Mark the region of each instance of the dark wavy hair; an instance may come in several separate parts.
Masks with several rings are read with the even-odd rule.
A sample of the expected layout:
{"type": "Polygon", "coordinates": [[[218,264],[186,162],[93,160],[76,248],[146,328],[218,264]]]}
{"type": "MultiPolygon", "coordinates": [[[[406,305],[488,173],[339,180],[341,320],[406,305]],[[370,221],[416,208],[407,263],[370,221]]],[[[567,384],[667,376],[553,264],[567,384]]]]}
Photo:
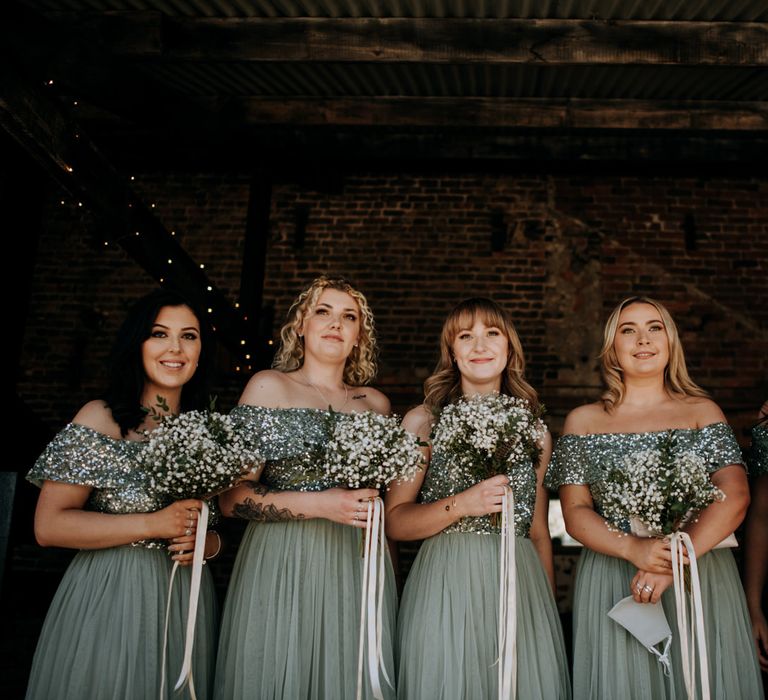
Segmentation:
{"type": "Polygon", "coordinates": [[[108,387],[103,397],[120,429],[123,436],[140,425],[146,415],[140,403],[146,378],[142,357],[142,344],[150,337],[153,325],[162,308],[184,306],[188,307],[196,317],[200,326],[201,352],[196,372],[182,390],[180,407],[182,411],[205,408],[208,404],[211,361],[213,353],[211,332],[205,318],[196,306],[178,292],[165,289],[157,289],[134,303],[119,330],[110,357],[108,375],[108,387]]]}

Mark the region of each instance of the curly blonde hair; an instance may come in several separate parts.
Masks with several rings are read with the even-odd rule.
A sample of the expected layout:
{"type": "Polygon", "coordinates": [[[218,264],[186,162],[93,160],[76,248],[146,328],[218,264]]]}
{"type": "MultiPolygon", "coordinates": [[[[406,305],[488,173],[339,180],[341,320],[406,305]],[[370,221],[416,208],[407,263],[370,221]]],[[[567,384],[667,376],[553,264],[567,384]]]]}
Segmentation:
{"type": "Polygon", "coordinates": [[[524,377],[525,363],[521,342],[510,317],[498,304],[487,298],[471,298],[461,302],[450,312],[443,325],[440,340],[440,358],[433,373],[424,383],[424,404],[435,418],[444,406],[461,398],[461,374],[453,359],[452,350],[453,342],[460,331],[471,327],[478,317],[488,326],[495,327],[503,331],[508,341],[508,353],[507,364],[501,378],[501,393],[525,399],[529,404],[532,411],[537,412],[541,409],[537,394],[524,377]]]}
{"type": "Polygon", "coordinates": [[[623,380],[623,371],[620,366],[614,345],[620,315],[623,310],[634,304],[647,304],[653,306],[658,312],[667,334],[669,350],[669,360],[664,372],[664,380],[665,388],[670,395],[697,397],[709,397],[708,393],[694,382],[688,374],[683,348],[676,325],[669,312],[661,303],[651,298],[642,296],[633,296],[625,299],[615,307],[608,318],[604,330],[603,344],[599,356],[601,363],[601,373],[606,390],[601,397],[606,411],[610,412],[622,402],[625,392],[625,386],[623,380]]]}
{"type": "Polygon", "coordinates": [[[281,342],[272,364],[273,368],[283,372],[295,371],[302,367],[304,358],[304,341],[299,332],[307,314],[313,310],[320,296],[325,289],[332,289],[348,293],[356,302],[360,312],[360,331],[357,345],[353,349],[346,361],[343,378],[346,383],[353,386],[365,385],[372,381],[377,372],[377,358],[378,352],[373,314],[364,295],[343,278],[322,276],[313,281],[295,300],[288,311],[287,319],[280,331],[281,342]]]}

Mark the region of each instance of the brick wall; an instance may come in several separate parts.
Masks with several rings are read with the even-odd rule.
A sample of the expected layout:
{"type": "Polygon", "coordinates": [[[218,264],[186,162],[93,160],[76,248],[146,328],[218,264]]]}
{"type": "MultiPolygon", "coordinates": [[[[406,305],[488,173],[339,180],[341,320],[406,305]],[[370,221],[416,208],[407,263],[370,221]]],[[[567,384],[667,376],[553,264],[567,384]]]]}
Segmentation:
{"type": "MultiPolygon", "coordinates": [[[[531,378],[550,410],[550,425],[557,431],[567,410],[599,392],[595,358],[606,313],[623,297],[641,292],[667,302],[680,325],[693,377],[713,392],[741,436],[768,392],[768,209],[768,180],[702,177],[407,172],[403,174],[362,173],[279,182],[274,184],[264,302],[275,310],[275,334],[294,295],[320,272],[342,273],[357,282],[374,307],[382,350],[379,382],[400,411],[419,400],[421,383],[433,367],[442,319],[456,301],[470,295],[490,295],[512,311],[528,358],[531,378]],[[303,246],[296,246],[297,211],[308,214],[303,246]],[[492,230],[506,232],[506,244],[500,252],[491,252],[492,230]]],[[[56,196],[48,202],[35,270],[18,384],[21,398],[50,429],[58,428],[103,387],[103,363],[128,302],[153,288],[156,283],[116,246],[104,246],[102,233],[78,204],[56,196]]],[[[135,186],[216,285],[235,303],[239,289],[249,178],[241,174],[136,173],[135,186]]],[[[9,627],[1,672],[22,689],[43,615],[69,555],[30,544],[33,488],[21,484],[17,499],[18,544],[13,548],[7,588],[9,627]]],[[[222,523],[231,544],[213,568],[221,596],[228,580],[243,523],[222,523]]],[[[223,409],[233,405],[246,379],[223,357],[218,389],[223,409]]],[[[566,611],[574,556],[558,553],[559,602],[566,611]]],[[[415,554],[414,543],[399,550],[404,572],[415,554]]]]}
{"type": "MultiPolygon", "coordinates": [[[[295,293],[320,272],[340,272],[359,284],[374,307],[382,350],[379,382],[401,410],[419,399],[420,384],[432,368],[442,317],[459,298],[472,295],[490,295],[512,311],[528,357],[531,379],[549,405],[555,429],[568,408],[596,394],[599,383],[595,360],[605,315],[618,300],[632,293],[647,293],[667,302],[679,321],[693,377],[710,390],[739,425],[745,425],[766,394],[768,327],[768,181],[749,178],[593,175],[406,172],[397,174],[359,173],[322,179],[323,185],[284,181],[274,185],[264,302],[275,309],[275,333],[295,293]],[[308,212],[303,245],[296,246],[297,210],[308,212]],[[491,230],[506,231],[504,250],[491,253],[491,230]]],[[[50,201],[36,270],[21,371],[20,394],[48,424],[60,425],[101,386],[103,361],[127,301],[153,288],[154,282],[115,246],[105,247],[93,225],[75,203],[50,201]]],[[[216,284],[235,302],[238,294],[249,181],[245,175],[156,173],[136,175],[136,187],[216,284]]],[[[219,391],[230,405],[246,378],[224,371],[219,391]]]]}

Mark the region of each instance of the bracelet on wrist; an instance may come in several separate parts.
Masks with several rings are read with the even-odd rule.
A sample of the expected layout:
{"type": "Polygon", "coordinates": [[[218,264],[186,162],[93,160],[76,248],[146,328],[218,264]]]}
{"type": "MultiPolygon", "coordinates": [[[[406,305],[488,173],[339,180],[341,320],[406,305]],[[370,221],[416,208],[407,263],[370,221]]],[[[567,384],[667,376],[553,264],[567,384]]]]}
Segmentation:
{"type": "Polygon", "coordinates": [[[208,532],[216,535],[217,540],[218,544],[217,548],[215,552],[209,556],[204,557],[205,560],[209,560],[215,558],[220,554],[222,546],[222,542],[221,537],[216,530],[209,530],[208,532]]]}

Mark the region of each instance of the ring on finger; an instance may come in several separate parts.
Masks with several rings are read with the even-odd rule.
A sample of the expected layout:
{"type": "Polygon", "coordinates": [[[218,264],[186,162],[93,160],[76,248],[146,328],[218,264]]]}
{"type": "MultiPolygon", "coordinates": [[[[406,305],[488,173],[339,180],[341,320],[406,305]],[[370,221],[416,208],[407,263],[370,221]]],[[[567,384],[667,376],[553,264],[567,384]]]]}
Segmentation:
{"type": "Polygon", "coordinates": [[[192,534],[192,529],[188,527],[185,531],[184,535],[189,536],[192,534]]]}
{"type": "Polygon", "coordinates": [[[654,588],[648,585],[644,585],[642,589],[644,591],[649,593],[653,593],[654,589],[654,588]]]}
{"type": "Polygon", "coordinates": [[[635,588],[638,593],[642,591],[643,589],[643,585],[640,583],[638,583],[635,588]]]}

